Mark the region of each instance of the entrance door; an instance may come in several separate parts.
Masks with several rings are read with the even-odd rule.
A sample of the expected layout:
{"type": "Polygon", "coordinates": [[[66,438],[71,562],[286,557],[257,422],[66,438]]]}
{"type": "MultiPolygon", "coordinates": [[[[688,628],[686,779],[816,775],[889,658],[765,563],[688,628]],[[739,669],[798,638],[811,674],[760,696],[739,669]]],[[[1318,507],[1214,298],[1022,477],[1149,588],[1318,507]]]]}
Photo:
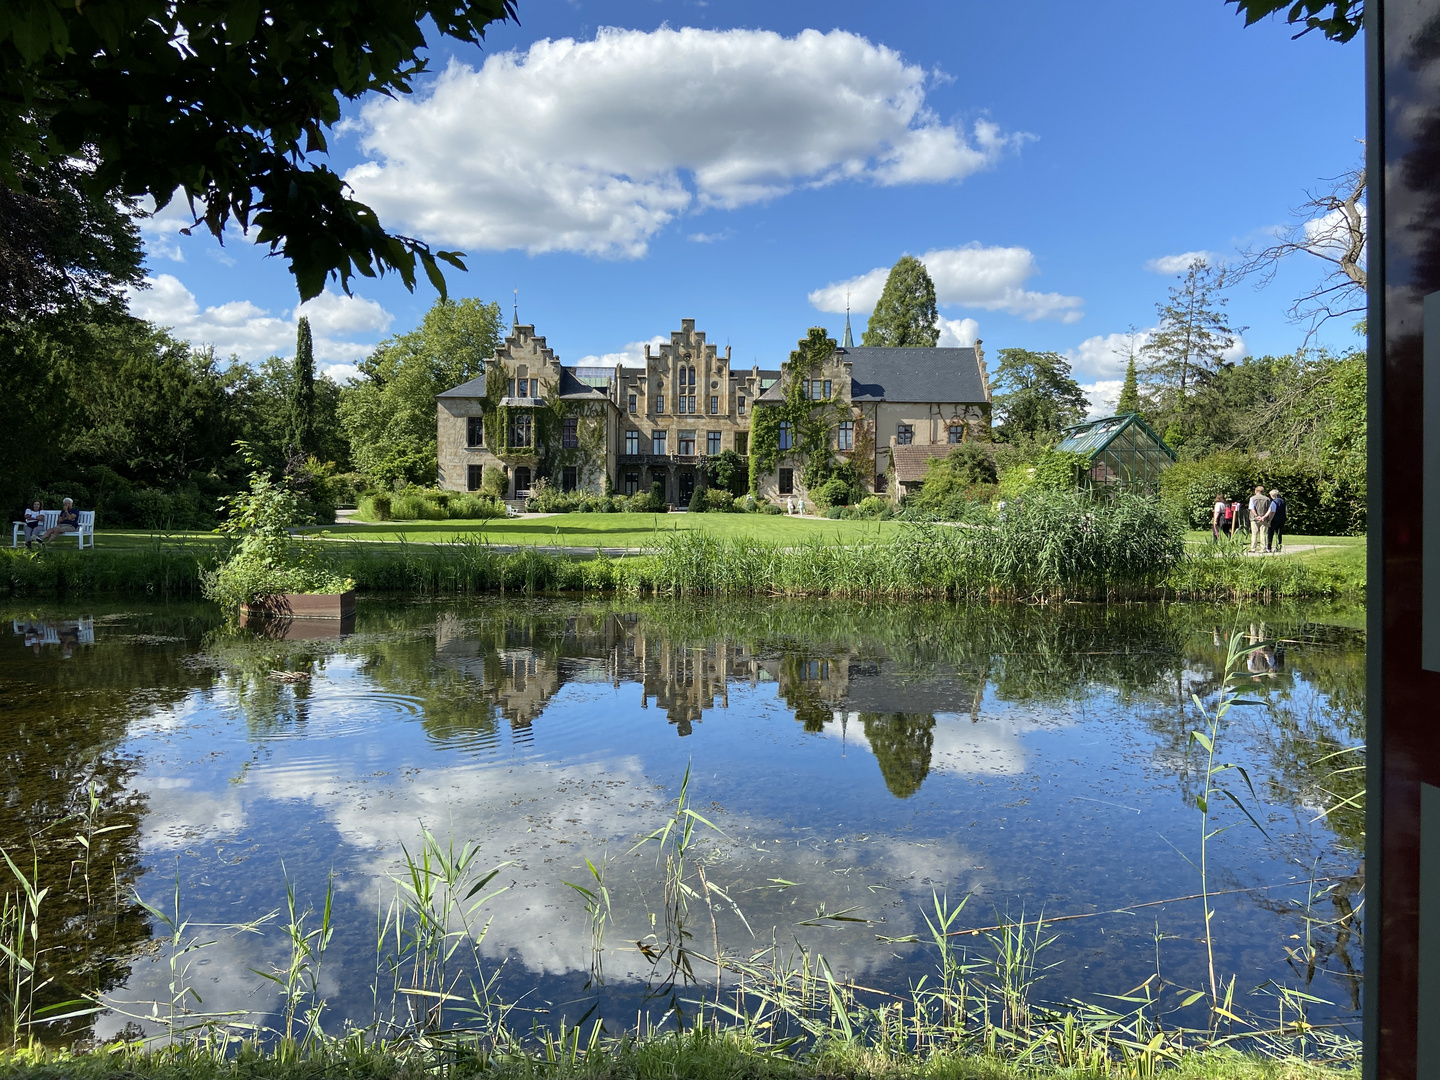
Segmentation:
{"type": "Polygon", "coordinates": [[[515,469],[514,478],[514,498],[518,499],[528,497],[531,485],[531,471],[529,467],[521,466],[515,469]]]}
{"type": "Polygon", "coordinates": [[[696,479],[693,473],[687,472],[681,474],[678,479],[679,499],[679,505],[688,506],[695,490],[696,479]]]}

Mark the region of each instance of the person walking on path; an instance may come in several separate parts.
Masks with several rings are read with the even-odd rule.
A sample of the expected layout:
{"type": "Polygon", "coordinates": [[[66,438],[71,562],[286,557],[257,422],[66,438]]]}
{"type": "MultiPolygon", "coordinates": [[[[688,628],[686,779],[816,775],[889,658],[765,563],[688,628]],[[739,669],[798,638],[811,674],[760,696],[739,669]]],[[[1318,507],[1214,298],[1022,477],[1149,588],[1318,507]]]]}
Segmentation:
{"type": "Polygon", "coordinates": [[[1223,495],[1217,495],[1215,501],[1212,512],[1212,540],[1218,543],[1221,538],[1223,526],[1226,521],[1228,505],[1223,495]]]}
{"type": "Polygon", "coordinates": [[[1262,485],[1257,485],[1248,503],[1250,523],[1250,538],[1249,553],[1258,553],[1263,550],[1264,533],[1269,509],[1269,499],[1262,485]]]}
{"type": "Polygon", "coordinates": [[[1266,541],[1266,550],[1269,554],[1283,550],[1283,536],[1286,512],[1286,502],[1276,488],[1269,491],[1270,501],[1267,512],[1266,541]]]}

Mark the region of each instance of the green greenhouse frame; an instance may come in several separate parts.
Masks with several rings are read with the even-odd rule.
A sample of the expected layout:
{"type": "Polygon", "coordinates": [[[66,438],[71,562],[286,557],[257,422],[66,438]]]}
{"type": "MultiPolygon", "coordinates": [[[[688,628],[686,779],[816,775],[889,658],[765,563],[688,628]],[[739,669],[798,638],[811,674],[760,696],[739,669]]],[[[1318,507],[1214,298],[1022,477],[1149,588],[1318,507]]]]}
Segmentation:
{"type": "Polygon", "coordinates": [[[1136,413],[1124,413],[1091,421],[1065,429],[1057,449],[1084,455],[1088,462],[1080,477],[1080,486],[1099,491],[1136,488],[1153,491],[1158,488],[1161,473],[1178,459],[1178,454],[1136,413]]]}

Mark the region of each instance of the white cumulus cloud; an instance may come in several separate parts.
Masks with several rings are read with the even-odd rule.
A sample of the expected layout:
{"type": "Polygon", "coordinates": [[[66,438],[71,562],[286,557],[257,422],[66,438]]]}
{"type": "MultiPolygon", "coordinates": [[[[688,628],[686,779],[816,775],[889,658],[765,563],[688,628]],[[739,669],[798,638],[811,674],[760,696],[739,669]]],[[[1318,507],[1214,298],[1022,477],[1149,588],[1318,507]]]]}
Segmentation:
{"type": "MultiPolygon", "coordinates": [[[[931,250],[919,257],[934,281],[937,303],[1020,315],[1029,320],[1051,318],[1070,325],[1083,317],[1083,298],[1024,289],[1025,282],[1039,272],[1033,253],[1025,247],[986,247],[973,243],[957,248],[931,250]]],[[[890,268],[880,266],[862,275],[830,284],[808,294],[809,302],[820,311],[844,313],[847,302],[854,311],[871,311],[881,295],[890,268]]]]}
{"type": "Polygon", "coordinates": [[[525,50],[491,55],[479,69],[453,61],[426,96],[376,100],[366,106],[353,126],[370,160],[348,171],[346,179],[385,219],[430,240],[473,249],[567,250],[608,257],[639,257],[653,235],[679,216],[700,208],[730,209],[784,195],[796,188],[852,180],[888,185],[955,181],[991,165],[1026,139],[982,120],[968,130],[941,120],[924,102],[934,75],[903,60],[899,53],[849,32],[806,30],[791,38],[769,31],[660,28],[652,32],[604,28],[590,41],[542,39],[525,50]]]}
{"type": "Polygon", "coordinates": [[[939,338],[937,344],[941,347],[968,347],[974,344],[979,334],[979,323],[972,318],[952,319],[941,316],[939,320],[939,338]]]}
{"type": "Polygon", "coordinates": [[[1184,274],[1194,262],[1202,259],[1213,266],[1223,261],[1223,257],[1216,253],[1203,250],[1198,250],[1156,257],[1149,260],[1144,264],[1146,270],[1163,275],[1184,274]]]}
{"type": "Polygon", "coordinates": [[[657,335],[649,339],[630,342],[617,351],[600,354],[586,355],[575,362],[577,366],[610,367],[620,364],[628,367],[643,366],[645,349],[647,345],[654,351],[658,351],[659,347],[670,342],[669,336],[657,335]]]}
{"type": "Polygon", "coordinates": [[[371,337],[383,333],[394,319],[382,306],[373,300],[327,292],[277,316],[245,299],[202,308],[193,293],[174,275],[161,274],[146,278],[147,288],[132,290],[127,299],[132,315],[170,329],[173,334],[197,347],[213,346],[219,356],[237,355],[242,361],[255,362],[272,355],[293,356],[298,318],[306,315],[310,318],[317,364],[327,374],[335,364],[348,367],[374,350],[374,341],[347,340],[363,335],[371,337]]]}

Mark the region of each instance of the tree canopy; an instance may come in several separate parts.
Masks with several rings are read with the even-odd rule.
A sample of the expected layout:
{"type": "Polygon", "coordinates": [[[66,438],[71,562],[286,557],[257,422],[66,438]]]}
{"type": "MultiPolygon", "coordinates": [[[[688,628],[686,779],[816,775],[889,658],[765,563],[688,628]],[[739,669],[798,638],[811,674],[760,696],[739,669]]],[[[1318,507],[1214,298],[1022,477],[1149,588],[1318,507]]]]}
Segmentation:
{"type": "Polygon", "coordinates": [[[999,364],[993,385],[993,400],[1000,417],[998,433],[1004,441],[1025,443],[1053,441],[1064,427],[1082,421],[1090,404],[1072,374],[1070,365],[1060,354],[1053,352],[1035,352],[1017,347],[999,350],[999,364]]]}
{"type": "Polygon", "coordinates": [[[1234,4],[1244,16],[1246,27],[1284,10],[1286,22],[1293,26],[1303,26],[1296,38],[1318,29],[1327,39],[1343,43],[1352,40],[1363,27],[1364,0],[1226,0],[1226,4],[1234,4]]]}
{"type": "Polygon", "coordinates": [[[934,284],[923,263],[911,256],[905,254],[892,267],[881,295],[868,321],[861,343],[869,347],[935,347],[938,341],[938,315],[934,284]]]}
{"type": "Polygon", "coordinates": [[[89,159],[91,189],[133,199],[148,195],[163,208],[178,190],[206,229],[219,240],[232,220],[287,260],[303,299],[313,297],[333,278],[347,291],[353,274],[373,277],[391,270],[413,289],[417,263],[444,296],[440,260],[463,269],[458,253],[432,250],[419,240],[386,232],[371,208],[352,198],[338,174],[314,159],[327,150],[327,131],[340,119],[342,99],[410,93],[416,77],[427,70],[425,25],[460,42],[479,43],[489,23],[515,18],[515,0],[376,2],[372,0],[126,0],[92,0],[74,4],[49,0],[12,0],[0,27],[0,177],[14,193],[25,190],[25,177],[70,158],[89,159]]]}
{"type": "Polygon", "coordinates": [[[434,485],[438,470],[436,428],[436,394],[479,375],[501,342],[501,314],[498,304],[468,298],[457,301],[440,299],[432,306],[417,329],[385,340],[359,367],[363,378],[342,390],[340,420],[351,446],[354,465],[371,483],[387,488],[397,480],[434,485]]]}
{"type": "Polygon", "coordinates": [[[1217,370],[1241,331],[1231,325],[1225,312],[1228,275],[1224,267],[1213,267],[1202,257],[1193,261],[1169,293],[1167,300],[1156,304],[1160,325],[1141,350],[1151,407],[1158,415],[1175,414],[1184,410],[1187,396],[1217,370]]]}

